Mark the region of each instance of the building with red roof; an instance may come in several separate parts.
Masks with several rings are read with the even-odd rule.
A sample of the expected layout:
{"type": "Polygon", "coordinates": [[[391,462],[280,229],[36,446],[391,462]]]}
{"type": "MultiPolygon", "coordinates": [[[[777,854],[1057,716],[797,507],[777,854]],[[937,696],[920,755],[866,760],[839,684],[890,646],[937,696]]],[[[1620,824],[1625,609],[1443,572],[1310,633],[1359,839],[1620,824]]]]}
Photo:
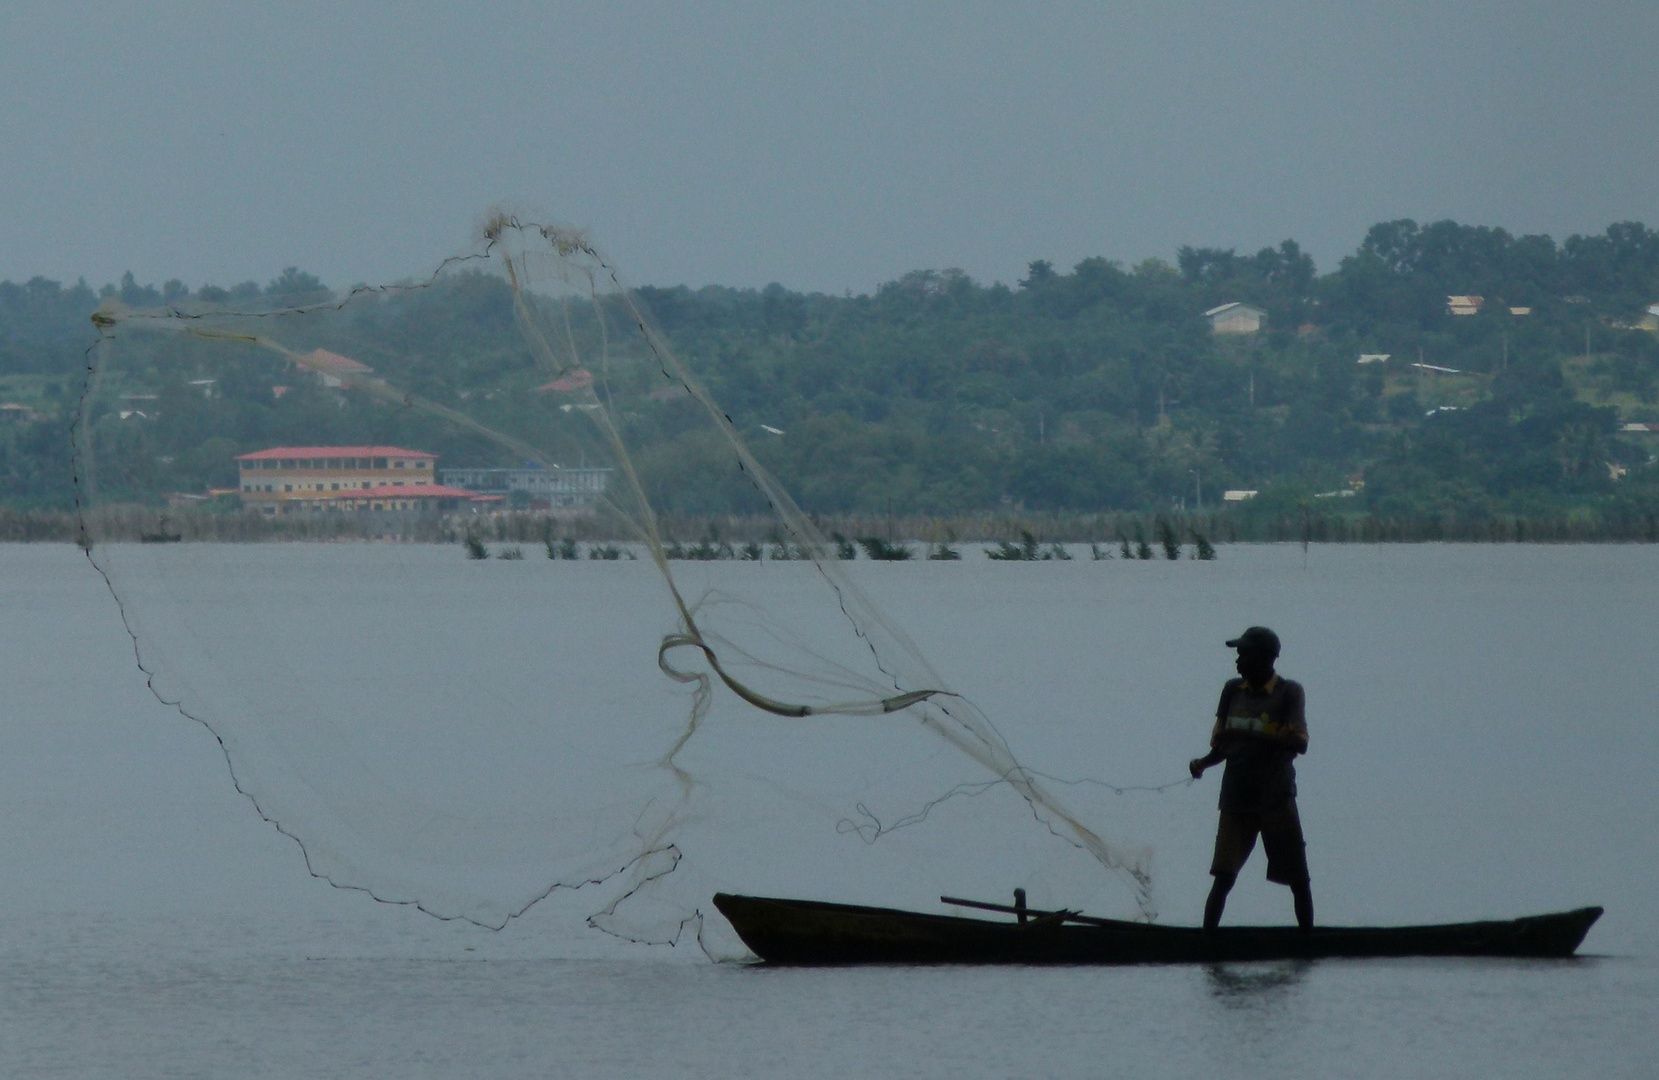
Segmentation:
{"type": "Polygon", "coordinates": [[[537,388],[540,391],[549,391],[569,393],[575,393],[587,389],[593,385],[594,377],[590,371],[581,368],[577,368],[556,379],[537,388]]]}
{"type": "Polygon", "coordinates": [[[435,482],[436,455],[391,445],[275,447],[238,456],[240,491],[244,506],[267,515],[350,511],[385,510],[438,512],[467,506],[474,493],[435,482]]]}

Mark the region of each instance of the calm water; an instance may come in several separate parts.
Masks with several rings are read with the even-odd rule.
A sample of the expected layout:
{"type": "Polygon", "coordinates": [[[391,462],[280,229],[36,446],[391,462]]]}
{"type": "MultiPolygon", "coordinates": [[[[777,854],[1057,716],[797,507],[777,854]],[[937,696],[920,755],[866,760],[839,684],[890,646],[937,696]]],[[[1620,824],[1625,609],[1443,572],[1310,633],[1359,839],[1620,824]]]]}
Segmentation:
{"type": "MultiPolygon", "coordinates": [[[[1659,818],[1659,714],[1651,672],[1659,628],[1659,551],[1646,548],[1416,548],[1230,548],[1213,564],[917,564],[855,568],[952,681],[995,717],[1028,764],[1068,776],[1162,784],[1199,750],[1227,659],[1218,642],[1252,621],[1272,624],[1287,641],[1282,670],[1308,685],[1313,746],[1300,771],[1320,920],[1355,923],[1498,917],[1599,902],[1609,910],[1576,962],[1364,962],[1113,970],[946,969],[778,971],[707,962],[699,950],[627,946],[581,927],[591,902],[558,897],[498,934],[380,904],[309,878],[296,846],[261,822],[231,786],[213,738],[146,696],[111,602],[76,551],[57,547],[0,548],[0,659],[8,692],[0,723],[0,1074],[23,1077],[1016,1076],[1651,1076],[1659,1005],[1659,874],[1652,859],[1659,818]]],[[[869,869],[820,840],[811,814],[741,830],[714,812],[688,856],[688,884],[928,908],[944,886],[1000,896],[1013,884],[1110,914],[1127,902],[1109,883],[1083,896],[1075,867],[1022,862],[992,803],[878,844],[869,869]]],[[[644,564],[463,563],[453,550],[346,545],[168,552],[214,588],[256,578],[271,588],[332,575],[384,585],[391,626],[468,625],[446,583],[540,598],[616,596],[615,624],[662,631],[661,599],[644,564]]],[[[1214,779],[1158,795],[1077,794],[1124,839],[1154,848],[1164,919],[1192,923],[1203,905],[1214,779]]],[[[842,743],[818,738],[807,755],[718,708],[702,753],[805,790],[842,743]]],[[[1236,889],[1230,920],[1286,921],[1289,897],[1261,881],[1259,855],[1236,889]]],[[[759,590],[794,604],[805,567],[695,567],[690,574],[773,574],[759,590]]],[[[462,695],[480,704],[510,693],[503,675],[462,695]]],[[[537,635],[508,619],[497,652],[537,635]]],[[[286,658],[301,675],[322,657],[286,658]]],[[[410,751],[403,775],[427,775],[410,751]]],[[[398,684],[409,672],[368,672],[398,684]]]]}

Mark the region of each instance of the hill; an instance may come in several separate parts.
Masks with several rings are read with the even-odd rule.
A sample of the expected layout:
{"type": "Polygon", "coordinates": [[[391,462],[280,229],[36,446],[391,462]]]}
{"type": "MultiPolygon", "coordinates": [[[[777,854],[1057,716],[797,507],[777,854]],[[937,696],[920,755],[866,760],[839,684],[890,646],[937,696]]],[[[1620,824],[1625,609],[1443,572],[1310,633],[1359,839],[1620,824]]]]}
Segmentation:
{"type": "MultiPolygon", "coordinates": [[[[1356,251],[1323,275],[1293,240],[1253,254],[1183,247],[1173,263],[1085,260],[1066,272],[1038,260],[1016,286],[977,283],[958,271],[915,271],[866,295],[834,296],[768,289],[642,287],[638,293],[662,331],[711,388],[762,457],[813,512],[956,514],[1005,508],[1073,513],[1215,504],[1224,488],[1261,491],[1240,513],[1270,513],[1339,491],[1343,510],[1395,518],[1580,515],[1646,519],[1659,511],[1653,436],[1624,429],[1659,417],[1659,339],[1647,307],[1659,301],[1659,235],[1635,222],[1563,241],[1447,222],[1377,224],[1356,251]],[[1205,312],[1237,302],[1264,313],[1257,333],[1215,334],[1205,312]],[[1451,312],[1451,296],[1480,298],[1470,315],[1451,312]]],[[[268,356],[156,345],[99,407],[100,458],[124,463],[111,482],[137,502],[233,482],[232,455],[275,443],[399,442],[438,452],[448,464],[496,462],[491,448],[408,414],[299,380],[268,356]],[[150,408],[117,410],[121,394],[150,408]]],[[[348,319],[316,320],[308,341],[367,363],[387,379],[578,456],[591,452],[578,419],[527,406],[539,377],[517,334],[505,285],[484,275],[459,274],[428,290],[370,301],[348,319]]],[[[0,398],[22,407],[0,433],[5,461],[0,497],[8,508],[63,508],[69,497],[66,427],[92,337],[88,316],[99,301],[281,307],[330,295],[318,279],[292,269],[265,287],[116,286],[0,283],[0,398]]],[[[685,403],[666,393],[643,358],[619,355],[609,382],[648,481],[664,510],[706,514],[753,509],[752,494],[685,403]]]]}

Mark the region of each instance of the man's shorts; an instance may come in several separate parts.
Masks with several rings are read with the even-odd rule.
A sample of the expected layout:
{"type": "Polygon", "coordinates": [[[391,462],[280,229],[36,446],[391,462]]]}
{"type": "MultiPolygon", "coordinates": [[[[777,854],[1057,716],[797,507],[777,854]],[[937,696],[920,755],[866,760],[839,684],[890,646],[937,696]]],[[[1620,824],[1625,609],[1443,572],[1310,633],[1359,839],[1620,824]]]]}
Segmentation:
{"type": "Polygon", "coordinates": [[[1281,809],[1265,813],[1221,812],[1211,870],[1212,876],[1236,875],[1250,856],[1259,833],[1267,856],[1267,880],[1286,885],[1302,884],[1309,880],[1304,841],[1296,805],[1293,799],[1281,809]]]}

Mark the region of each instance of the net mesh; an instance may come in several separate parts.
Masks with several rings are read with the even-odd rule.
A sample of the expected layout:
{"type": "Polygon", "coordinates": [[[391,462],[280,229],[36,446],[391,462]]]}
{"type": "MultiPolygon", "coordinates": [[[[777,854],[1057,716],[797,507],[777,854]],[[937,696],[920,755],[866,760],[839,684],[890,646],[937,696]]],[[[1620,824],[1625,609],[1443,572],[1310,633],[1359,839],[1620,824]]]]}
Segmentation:
{"type": "MultiPolygon", "coordinates": [[[[1147,853],[1121,847],[1066,806],[1047,777],[1023,765],[988,716],[949,686],[762,462],[607,261],[581,232],[495,214],[475,247],[419,280],[253,311],[195,302],[153,311],[103,307],[74,438],[83,545],[115,595],[154,693],[213,731],[239,790],[302,849],[311,872],[337,886],[497,928],[559,889],[588,890],[592,925],[638,941],[680,941],[714,891],[756,881],[822,895],[827,876],[841,895],[890,896],[896,875],[956,883],[950,864],[1027,874],[984,853],[1038,850],[1049,872],[1080,879],[1109,870],[1146,918],[1154,914],[1147,853]],[[445,460],[612,471],[583,527],[626,542],[582,566],[460,559],[449,545],[114,543],[110,525],[163,467],[152,420],[181,433],[176,453],[225,453],[231,422],[284,446],[437,447],[445,460]],[[688,471],[665,469],[660,447],[633,452],[648,425],[674,425],[676,454],[708,463],[692,477],[775,520],[767,565],[678,562],[657,510],[688,471]],[[956,817],[956,839],[920,838],[944,807],[956,817]],[[782,847],[808,855],[788,870],[769,855],[782,847]]],[[[303,527],[323,537],[352,507],[320,479],[303,527]]],[[[372,516],[413,505],[389,487],[355,503],[372,516]]],[[[574,553],[555,516],[545,519],[547,555],[574,553]]],[[[476,532],[481,518],[461,514],[432,524],[435,534],[476,532]]]]}

